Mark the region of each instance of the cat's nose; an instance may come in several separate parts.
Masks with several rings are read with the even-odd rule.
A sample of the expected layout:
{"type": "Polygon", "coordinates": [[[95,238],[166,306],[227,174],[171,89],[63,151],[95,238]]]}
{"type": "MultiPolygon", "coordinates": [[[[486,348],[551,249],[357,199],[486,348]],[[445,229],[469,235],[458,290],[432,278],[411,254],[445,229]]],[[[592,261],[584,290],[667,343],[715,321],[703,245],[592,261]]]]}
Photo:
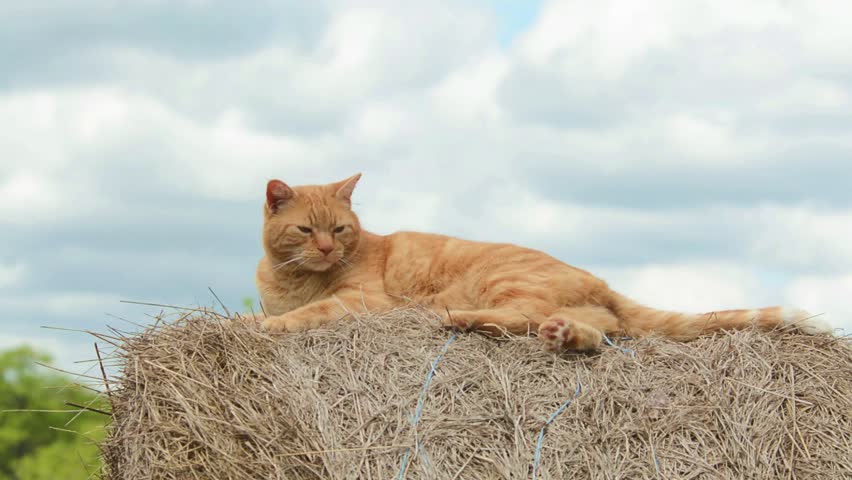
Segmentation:
{"type": "Polygon", "coordinates": [[[320,245],[316,248],[325,255],[327,255],[333,251],[334,247],[331,245],[320,245]]]}

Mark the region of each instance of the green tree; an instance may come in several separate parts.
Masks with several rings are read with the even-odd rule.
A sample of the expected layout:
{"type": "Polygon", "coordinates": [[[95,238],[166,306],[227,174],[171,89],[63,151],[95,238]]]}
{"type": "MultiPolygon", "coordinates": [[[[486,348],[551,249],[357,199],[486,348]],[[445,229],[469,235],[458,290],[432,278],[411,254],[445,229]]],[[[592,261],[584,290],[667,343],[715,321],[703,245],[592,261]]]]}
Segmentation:
{"type": "Polygon", "coordinates": [[[246,296],[248,297],[243,297],[242,301],[242,305],[244,308],[246,313],[254,313],[258,311],[255,307],[254,300],[252,297],[246,296]]]}
{"type": "Polygon", "coordinates": [[[52,372],[35,364],[35,362],[49,363],[50,357],[25,346],[0,352],[0,479],[20,480],[63,479],[86,479],[99,468],[98,448],[92,443],[104,437],[105,416],[90,412],[84,412],[67,425],[76,413],[61,412],[55,413],[22,410],[75,410],[63,402],[70,402],[102,409],[95,393],[80,387],[70,386],[62,389],[73,381],[70,377],[52,372]],[[73,430],[79,434],[56,429],[73,430]]]}

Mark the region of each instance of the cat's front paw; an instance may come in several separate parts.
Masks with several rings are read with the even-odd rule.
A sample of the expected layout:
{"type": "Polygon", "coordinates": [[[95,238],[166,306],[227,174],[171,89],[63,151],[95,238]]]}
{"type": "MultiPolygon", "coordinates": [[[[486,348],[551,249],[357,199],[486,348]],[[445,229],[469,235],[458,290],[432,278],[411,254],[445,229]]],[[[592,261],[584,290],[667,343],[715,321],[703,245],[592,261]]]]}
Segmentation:
{"type": "Polygon", "coordinates": [[[279,332],[286,332],[286,323],[283,318],[279,316],[275,316],[266,318],[261,324],[263,330],[274,333],[279,332]]]}
{"type": "Polygon", "coordinates": [[[266,317],[261,313],[257,313],[252,312],[248,313],[242,313],[238,315],[238,318],[243,321],[249,323],[261,323],[266,317]]]}
{"type": "Polygon", "coordinates": [[[296,317],[285,315],[267,317],[261,324],[263,329],[269,332],[275,333],[290,332],[298,332],[306,330],[310,328],[310,325],[296,317]]]}

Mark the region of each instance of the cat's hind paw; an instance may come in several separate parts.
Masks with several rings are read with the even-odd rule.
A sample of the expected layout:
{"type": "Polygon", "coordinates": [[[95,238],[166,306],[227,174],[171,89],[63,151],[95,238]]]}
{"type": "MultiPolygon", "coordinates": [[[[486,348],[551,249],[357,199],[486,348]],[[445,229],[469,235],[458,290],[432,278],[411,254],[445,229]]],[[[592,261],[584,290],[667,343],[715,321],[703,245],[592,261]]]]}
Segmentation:
{"type": "Polygon", "coordinates": [[[540,325],[538,332],[545,349],[552,352],[558,352],[568,350],[594,350],[598,348],[602,339],[600,333],[587,326],[573,322],[567,319],[556,317],[552,317],[540,325]]]}
{"type": "Polygon", "coordinates": [[[539,336],[543,343],[546,351],[557,352],[568,350],[577,349],[578,345],[578,339],[574,325],[571,321],[559,318],[551,318],[543,323],[539,328],[539,336]]]}

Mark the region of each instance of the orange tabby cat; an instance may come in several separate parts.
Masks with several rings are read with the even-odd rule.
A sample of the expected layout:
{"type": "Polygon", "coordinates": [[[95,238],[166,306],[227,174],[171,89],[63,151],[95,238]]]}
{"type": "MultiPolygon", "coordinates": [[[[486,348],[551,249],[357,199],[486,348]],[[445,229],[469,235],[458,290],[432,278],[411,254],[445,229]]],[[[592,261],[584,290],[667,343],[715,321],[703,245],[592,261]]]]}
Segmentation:
{"type": "Polygon", "coordinates": [[[647,308],[611,290],[604,281],[541,252],[509,244],[481,243],[425,233],[401,232],[383,236],[364,231],[349,201],[360,174],[330,185],[290,187],[278,179],[268,182],[264,211],[263,244],[266,254],[259,263],[256,279],[266,317],[262,327],[273,332],[295,332],[317,327],[357,311],[382,311],[413,302],[431,307],[442,316],[444,325],[498,334],[503,331],[521,334],[536,330],[548,350],[589,350],[599,347],[603,334],[641,335],[653,332],[677,339],[690,339],[708,331],[754,327],[764,329],[791,326],[810,334],[829,332],[828,325],[802,311],[776,307],[753,310],[731,310],[700,314],[675,313],[647,308]]]}

